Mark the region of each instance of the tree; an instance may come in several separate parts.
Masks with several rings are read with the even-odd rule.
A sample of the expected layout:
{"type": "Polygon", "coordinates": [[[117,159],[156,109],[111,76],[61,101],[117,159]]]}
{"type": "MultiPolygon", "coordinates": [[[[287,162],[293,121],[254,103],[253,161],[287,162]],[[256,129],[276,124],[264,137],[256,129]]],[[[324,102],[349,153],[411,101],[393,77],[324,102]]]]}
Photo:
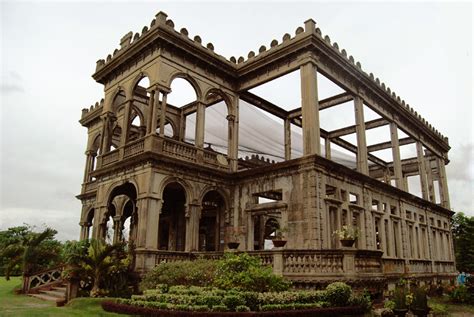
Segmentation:
{"type": "Polygon", "coordinates": [[[456,260],[457,269],[462,272],[474,272],[474,217],[472,216],[470,217],[461,212],[455,214],[452,218],[452,229],[456,260]]]}
{"type": "Polygon", "coordinates": [[[0,232],[0,258],[2,258],[2,266],[4,270],[5,277],[8,281],[12,273],[19,270],[24,276],[34,272],[59,263],[59,255],[61,247],[61,243],[53,238],[58,232],[51,228],[47,228],[42,232],[34,232],[32,227],[26,226],[12,227],[5,231],[0,232]]]}
{"type": "Polygon", "coordinates": [[[110,245],[101,240],[92,239],[88,241],[74,242],[65,243],[69,251],[64,256],[66,261],[71,267],[68,272],[69,277],[75,277],[83,281],[91,281],[92,285],[90,296],[95,297],[100,294],[101,284],[104,284],[106,277],[111,273],[112,269],[116,269],[125,265],[122,260],[126,258],[123,244],[118,244],[110,245]]]}

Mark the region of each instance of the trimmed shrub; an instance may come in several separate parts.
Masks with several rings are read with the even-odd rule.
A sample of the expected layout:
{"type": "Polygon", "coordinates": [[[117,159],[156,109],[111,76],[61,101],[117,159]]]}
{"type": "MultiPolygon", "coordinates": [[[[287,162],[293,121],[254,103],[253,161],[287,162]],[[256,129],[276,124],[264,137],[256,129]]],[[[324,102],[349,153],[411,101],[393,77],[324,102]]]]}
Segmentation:
{"type": "Polygon", "coordinates": [[[236,307],[235,311],[238,312],[248,312],[252,310],[247,306],[243,305],[242,305],[240,305],[236,307]]]}
{"type": "Polygon", "coordinates": [[[227,312],[228,310],[227,306],[223,305],[216,305],[212,307],[212,311],[215,312],[227,312]]]}
{"type": "Polygon", "coordinates": [[[175,285],[184,285],[188,286],[192,285],[199,286],[208,286],[212,285],[215,276],[216,266],[216,261],[203,259],[198,259],[194,261],[182,261],[167,263],[162,263],[158,265],[152,270],[145,275],[140,285],[142,289],[154,289],[158,287],[163,287],[159,284],[164,284],[172,286],[175,285]]]}
{"type": "Polygon", "coordinates": [[[222,302],[229,310],[234,311],[235,311],[237,306],[243,306],[245,305],[245,301],[241,296],[237,295],[228,295],[223,298],[222,302]]]}
{"type": "Polygon", "coordinates": [[[345,283],[341,282],[336,282],[329,284],[326,288],[326,299],[332,306],[339,307],[346,306],[352,293],[351,287],[345,283]]]}
{"type": "Polygon", "coordinates": [[[275,291],[283,291],[289,289],[290,283],[281,277],[274,275],[271,268],[266,266],[263,266],[259,258],[250,256],[246,252],[239,255],[231,253],[226,253],[222,259],[218,261],[216,275],[214,281],[214,285],[222,289],[228,289],[235,288],[242,291],[256,291],[260,292],[275,291]]]}
{"type": "Polygon", "coordinates": [[[250,310],[254,311],[258,310],[260,302],[259,299],[259,293],[255,292],[242,292],[241,295],[245,302],[245,305],[249,307],[251,309],[250,310]]]}

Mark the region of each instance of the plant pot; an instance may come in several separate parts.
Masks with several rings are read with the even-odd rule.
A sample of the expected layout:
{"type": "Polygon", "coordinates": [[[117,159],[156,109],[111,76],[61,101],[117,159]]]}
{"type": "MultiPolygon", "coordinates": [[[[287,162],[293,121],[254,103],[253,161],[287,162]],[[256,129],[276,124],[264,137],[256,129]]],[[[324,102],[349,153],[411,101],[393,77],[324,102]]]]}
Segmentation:
{"type": "Polygon", "coordinates": [[[409,309],[393,309],[393,311],[395,315],[396,316],[403,317],[407,314],[408,310],[409,309]]]}
{"type": "Polygon", "coordinates": [[[426,317],[429,313],[430,309],[428,308],[411,308],[412,313],[417,316],[420,317],[426,317]]]}
{"type": "Polygon", "coordinates": [[[279,247],[284,247],[286,245],[287,241],[285,240],[273,239],[275,240],[272,240],[274,247],[281,248],[279,247]]]}
{"type": "Polygon", "coordinates": [[[355,241],[355,239],[340,239],[340,241],[343,247],[352,247],[354,245],[355,241]]]}
{"type": "Polygon", "coordinates": [[[228,242],[227,245],[229,249],[233,250],[237,249],[240,244],[239,242],[228,242]]]}

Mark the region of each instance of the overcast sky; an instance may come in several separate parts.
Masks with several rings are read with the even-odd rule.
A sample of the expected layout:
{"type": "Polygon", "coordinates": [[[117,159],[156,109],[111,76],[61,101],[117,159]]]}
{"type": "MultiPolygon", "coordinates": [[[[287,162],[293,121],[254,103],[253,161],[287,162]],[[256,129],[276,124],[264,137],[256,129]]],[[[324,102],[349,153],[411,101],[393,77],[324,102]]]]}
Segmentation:
{"type": "MultiPolygon", "coordinates": [[[[334,3],[317,2],[309,3],[271,2],[257,3],[139,2],[1,2],[1,83],[0,127],[1,139],[0,230],[25,223],[36,225],[47,224],[59,230],[59,239],[78,239],[81,204],[75,197],[80,191],[85,161],[86,130],[78,122],[82,109],[103,98],[103,87],[91,78],[97,60],[105,57],[119,47],[120,38],[129,31],[140,32],[144,25],[148,26],[158,11],[165,11],[179,29],[186,26],[191,37],[199,33],[204,43],[213,42],[216,52],[224,56],[246,56],[250,50],[257,51],[262,44],[268,46],[273,38],[280,40],[284,33],[292,34],[307,18],[313,18],[324,34],[329,36],[358,60],[366,72],[372,72],[449,139],[452,148],[449,154],[451,161],[447,169],[452,209],[474,215],[474,140],[473,129],[472,4],[447,2],[391,3],[366,2],[334,3]]],[[[282,90],[274,93],[282,96],[282,90]]]]}

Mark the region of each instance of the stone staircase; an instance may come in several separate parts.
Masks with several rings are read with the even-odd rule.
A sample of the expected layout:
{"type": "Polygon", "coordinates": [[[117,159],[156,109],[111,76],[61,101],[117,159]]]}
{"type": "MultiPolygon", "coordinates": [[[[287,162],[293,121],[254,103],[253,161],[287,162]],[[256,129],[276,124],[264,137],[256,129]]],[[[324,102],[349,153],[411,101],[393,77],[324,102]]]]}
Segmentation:
{"type": "Polygon", "coordinates": [[[34,297],[42,300],[51,301],[56,303],[56,306],[63,306],[66,302],[66,293],[67,285],[65,284],[59,284],[56,286],[54,286],[37,290],[37,292],[33,293],[29,293],[28,296],[34,297]]]}

